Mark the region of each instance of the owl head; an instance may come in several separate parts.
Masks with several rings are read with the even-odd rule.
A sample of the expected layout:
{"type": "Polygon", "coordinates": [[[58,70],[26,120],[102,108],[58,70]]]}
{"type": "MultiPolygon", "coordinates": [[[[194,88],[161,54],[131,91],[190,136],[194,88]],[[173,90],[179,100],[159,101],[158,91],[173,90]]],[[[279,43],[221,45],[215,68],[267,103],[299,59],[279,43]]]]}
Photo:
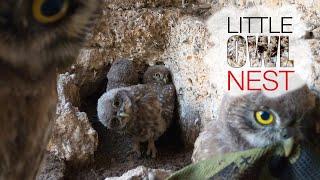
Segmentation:
{"type": "Polygon", "coordinates": [[[143,79],[143,83],[148,84],[158,84],[162,85],[170,83],[171,79],[170,71],[164,66],[162,65],[156,65],[148,68],[144,75],[143,79]]]}
{"type": "Polygon", "coordinates": [[[41,72],[45,72],[47,68],[53,65],[59,65],[63,66],[73,61],[77,55],[88,28],[96,11],[97,4],[96,0],[11,0],[9,1],[0,1],[0,62],[11,66],[16,69],[22,68],[29,71],[30,74],[36,74],[41,72]]]}
{"type": "Polygon", "coordinates": [[[113,63],[107,75],[108,81],[123,82],[131,82],[138,81],[139,78],[138,75],[137,71],[136,71],[134,63],[132,61],[125,59],[119,59],[113,63]]]}
{"type": "Polygon", "coordinates": [[[225,121],[219,123],[224,123],[230,130],[233,137],[240,137],[246,140],[251,145],[255,147],[260,147],[272,144],[292,137],[298,139],[302,139],[301,127],[304,121],[305,114],[314,108],[315,104],[315,97],[311,91],[306,87],[293,91],[281,96],[275,97],[269,97],[261,92],[252,93],[241,97],[233,97],[229,96],[224,98],[220,113],[219,119],[225,121]]]}
{"type": "Polygon", "coordinates": [[[122,88],[118,88],[120,89],[113,89],[107,92],[100,97],[98,101],[97,110],[99,121],[105,126],[110,129],[119,130],[126,128],[129,123],[130,123],[134,116],[133,109],[133,105],[128,93],[129,92],[122,88]]]}

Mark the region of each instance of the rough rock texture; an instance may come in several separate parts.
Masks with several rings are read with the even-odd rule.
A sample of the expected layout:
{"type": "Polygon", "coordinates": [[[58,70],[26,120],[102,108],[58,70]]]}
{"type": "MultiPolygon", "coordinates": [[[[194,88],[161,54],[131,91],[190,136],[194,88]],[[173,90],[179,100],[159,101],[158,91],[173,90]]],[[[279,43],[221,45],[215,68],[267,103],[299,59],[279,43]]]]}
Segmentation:
{"type": "MultiPolygon", "coordinates": [[[[128,9],[137,8],[156,7],[163,7],[178,6],[182,6],[182,0],[141,0],[105,0],[106,4],[106,7],[112,9],[128,9]]],[[[194,2],[194,0],[190,0],[187,2],[194,2]]]]}
{"type": "Polygon", "coordinates": [[[57,89],[58,93],[57,118],[54,123],[52,136],[47,147],[48,151],[54,154],[58,157],[67,161],[82,162],[93,156],[98,144],[98,139],[96,131],[93,129],[85,112],[80,112],[79,108],[81,105],[81,97],[87,94],[91,94],[96,91],[98,85],[105,80],[107,71],[106,72],[107,66],[102,55],[100,53],[99,49],[91,48],[82,48],[76,62],[70,69],[70,71],[64,74],[60,74],[58,78],[57,89]]]}
{"type": "MultiPolygon", "coordinates": [[[[312,54],[314,58],[312,62],[312,74],[308,82],[309,87],[314,90],[317,94],[319,97],[320,95],[320,46],[320,42],[318,34],[314,33],[308,41],[311,48],[312,54]]],[[[305,23],[309,26],[311,32],[317,32],[320,27],[320,15],[319,11],[320,7],[315,6],[311,7],[311,9],[306,7],[302,5],[300,5],[299,9],[303,12],[304,16],[302,18],[305,23]],[[313,11],[312,7],[313,8],[315,9],[313,11]]]]}
{"type": "Polygon", "coordinates": [[[47,153],[43,159],[43,161],[38,172],[38,174],[36,178],[36,180],[63,180],[66,169],[66,165],[64,161],[60,159],[53,154],[49,153],[47,153]]]}
{"type": "Polygon", "coordinates": [[[206,29],[204,22],[196,18],[190,17],[186,17],[181,19],[169,34],[168,46],[163,57],[165,64],[171,71],[178,96],[180,118],[179,123],[182,129],[182,135],[187,145],[192,145],[197,137],[201,127],[202,121],[207,121],[211,118],[211,113],[210,109],[211,105],[207,100],[210,95],[209,90],[208,71],[207,67],[204,63],[203,58],[209,45],[207,40],[209,35],[208,31],[206,29]]]}
{"type": "Polygon", "coordinates": [[[155,62],[163,52],[166,44],[166,36],[171,27],[173,26],[180,15],[180,9],[146,9],[142,8],[142,9],[114,11],[106,10],[104,12],[100,22],[94,31],[91,39],[89,39],[88,46],[94,47],[99,50],[103,57],[102,61],[111,62],[116,59],[121,58],[125,58],[140,62],[140,63],[149,62],[155,62]]]}
{"type": "Polygon", "coordinates": [[[314,57],[314,62],[312,66],[313,71],[312,78],[315,79],[314,83],[313,81],[311,86],[318,94],[319,97],[320,93],[320,41],[318,40],[310,40],[310,45],[312,49],[314,57]]]}
{"type": "MultiPolygon", "coordinates": [[[[70,73],[73,73],[74,79],[72,83],[71,84],[75,85],[78,87],[79,93],[81,97],[89,95],[95,93],[99,87],[100,84],[106,84],[106,78],[109,67],[108,64],[109,64],[109,60],[106,55],[102,53],[104,51],[103,50],[99,48],[87,47],[82,49],[81,50],[75,65],[74,65],[70,71],[70,73]]],[[[79,107],[78,104],[73,104],[78,107],[79,107]]]]}
{"type": "Polygon", "coordinates": [[[106,180],[123,180],[140,179],[153,180],[158,179],[160,180],[164,179],[169,176],[172,172],[167,170],[159,169],[153,169],[147,168],[143,166],[138,166],[138,167],[127,172],[120,177],[112,177],[104,179],[106,180]]]}
{"type": "MultiPolygon", "coordinates": [[[[105,89],[107,74],[111,63],[118,59],[125,58],[143,66],[146,64],[153,65],[159,62],[163,63],[171,70],[178,97],[179,123],[185,144],[192,146],[203,126],[217,116],[212,109],[217,109],[212,101],[217,100],[215,87],[210,84],[209,69],[203,59],[208,49],[215,45],[208,41],[209,33],[204,22],[201,18],[206,17],[223,6],[217,4],[218,0],[193,0],[185,1],[186,8],[182,8],[182,0],[137,0],[104,0],[102,4],[103,13],[92,33],[88,35],[85,47],[81,50],[76,63],[69,71],[69,73],[61,75],[58,83],[62,90],[59,93],[58,118],[55,123],[55,135],[48,149],[67,160],[76,160],[85,159],[93,153],[97,144],[96,134],[89,123],[86,115],[78,110],[85,102],[86,97],[97,94],[99,87],[105,89]]],[[[315,55],[314,66],[314,84],[309,86],[320,89],[319,75],[320,69],[319,61],[319,40],[311,39],[309,41],[315,55]]],[[[319,14],[302,6],[300,11],[306,11],[306,20],[314,29],[319,26],[319,14]]],[[[140,167],[139,173],[151,170],[140,167]]]]}
{"type": "Polygon", "coordinates": [[[79,96],[79,91],[74,83],[74,76],[67,73],[59,76],[58,83],[58,95],[59,99],[57,109],[58,118],[56,120],[53,127],[52,136],[50,140],[47,148],[50,152],[54,154],[60,158],[69,161],[84,161],[88,159],[93,154],[96,149],[98,143],[96,131],[92,128],[86,115],[87,114],[83,112],[79,112],[78,108],[74,107],[72,103],[77,104],[79,96]]]}

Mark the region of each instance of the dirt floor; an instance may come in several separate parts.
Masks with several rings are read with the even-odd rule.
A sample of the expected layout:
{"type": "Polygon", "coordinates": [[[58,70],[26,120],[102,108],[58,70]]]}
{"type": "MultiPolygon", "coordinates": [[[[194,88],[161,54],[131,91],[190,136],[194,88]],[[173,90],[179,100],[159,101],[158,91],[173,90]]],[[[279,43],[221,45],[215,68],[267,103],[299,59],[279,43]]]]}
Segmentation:
{"type": "Polygon", "coordinates": [[[146,144],[142,145],[144,154],[139,158],[133,153],[131,153],[131,148],[132,146],[130,138],[125,135],[122,135],[118,133],[109,131],[97,120],[96,111],[96,103],[98,98],[104,92],[102,91],[92,96],[88,97],[83,101],[87,104],[83,104],[80,110],[86,112],[94,129],[98,132],[99,140],[99,146],[92,161],[86,165],[78,166],[68,164],[65,171],[66,179],[103,179],[107,177],[120,176],[127,171],[135,168],[138,166],[143,165],[150,168],[159,168],[171,170],[177,170],[191,163],[192,149],[188,149],[184,148],[182,142],[179,137],[180,132],[177,123],[173,123],[170,129],[155,143],[158,150],[158,153],[156,158],[147,157],[145,153],[146,149],[146,144]]]}

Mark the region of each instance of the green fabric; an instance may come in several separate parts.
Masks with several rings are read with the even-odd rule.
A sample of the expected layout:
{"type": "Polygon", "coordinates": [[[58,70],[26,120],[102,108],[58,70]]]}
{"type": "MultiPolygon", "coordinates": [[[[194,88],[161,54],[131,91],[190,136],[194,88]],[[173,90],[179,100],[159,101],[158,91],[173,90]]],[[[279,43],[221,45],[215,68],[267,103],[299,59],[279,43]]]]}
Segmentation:
{"type": "Polygon", "coordinates": [[[268,146],[270,147],[252,149],[244,151],[226,154],[222,156],[217,156],[213,158],[190,165],[178,171],[169,177],[168,180],[190,180],[217,179],[225,179],[227,180],[234,179],[288,179],[286,178],[295,179],[320,179],[320,161],[317,160],[319,156],[309,152],[306,148],[300,148],[300,146],[293,146],[293,140],[289,140],[285,142],[277,145],[268,146]],[[270,165],[272,162],[276,162],[275,172],[270,172],[270,165]],[[287,162],[286,167],[278,162],[283,162],[287,162]],[[312,178],[305,178],[306,174],[312,178]],[[303,154],[302,158],[299,156],[303,154]],[[290,153],[291,155],[287,157],[290,153]],[[317,156],[317,158],[313,157],[317,156]]]}

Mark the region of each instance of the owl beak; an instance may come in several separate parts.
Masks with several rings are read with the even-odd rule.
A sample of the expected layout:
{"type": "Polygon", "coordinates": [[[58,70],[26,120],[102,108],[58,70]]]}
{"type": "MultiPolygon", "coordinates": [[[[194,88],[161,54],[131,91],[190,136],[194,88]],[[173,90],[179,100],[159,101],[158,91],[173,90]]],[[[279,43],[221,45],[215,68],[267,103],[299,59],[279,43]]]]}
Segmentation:
{"type": "Polygon", "coordinates": [[[289,157],[291,154],[294,148],[294,142],[295,144],[294,138],[290,138],[286,140],[285,140],[283,144],[284,148],[285,157],[289,157]]]}
{"type": "Polygon", "coordinates": [[[129,114],[122,112],[120,114],[119,112],[119,117],[125,118],[130,117],[129,114]]]}
{"type": "Polygon", "coordinates": [[[164,78],[164,83],[167,84],[167,78],[164,78]]]}

